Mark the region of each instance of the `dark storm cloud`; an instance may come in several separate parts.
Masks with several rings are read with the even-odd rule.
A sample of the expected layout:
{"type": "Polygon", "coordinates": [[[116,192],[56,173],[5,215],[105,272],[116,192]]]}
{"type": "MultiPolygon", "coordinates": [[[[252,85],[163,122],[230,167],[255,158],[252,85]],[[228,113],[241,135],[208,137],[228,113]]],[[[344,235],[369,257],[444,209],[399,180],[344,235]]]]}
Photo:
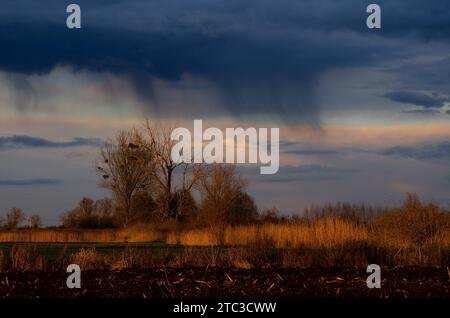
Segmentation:
{"type": "MultiPolygon", "coordinates": [[[[277,114],[286,119],[302,116],[315,121],[318,116],[319,106],[314,92],[319,75],[333,68],[360,67],[375,65],[412,54],[406,39],[437,39],[446,41],[449,30],[450,9],[446,1],[429,1],[425,7],[422,1],[377,1],[383,9],[383,30],[368,30],[365,25],[367,1],[352,1],[312,0],[304,1],[284,0],[280,1],[256,0],[247,1],[235,0],[225,1],[187,0],[149,1],[78,1],[82,9],[82,30],[67,30],[65,26],[65,3],[57,0],[33,1],[8,1],[1,14],[0,42],[5,49],[0,51],[0,69],[21,74],[46,74],[57,66],[68,66],[74,69],[115,74],[128,80],[142,99],[156,103],[152,81],[153,77],[175,83],[186,73],[207,80],[218,88],[220,99],[235,114],[277,114]],[[401,36],[401,42],[387,41],[382,37],[393,38],[401,36]]],[[[17,80],[14,85],[27,97],[27,84],[17,80]]]]}
{"type": "Polygon", "coordinates": [[[407,158],[419,159],[435,159],[450,158],[450,142],[446,141],[447,142],[443,142],[431,144],[424,144],[413,146],[397,146],[386,149],[380,153],[384,155],[395,156],[407,158]]]}
{"type": "Polygon", "coordinates": [[[386,97],[396,102],[400,103],[413,105],[422,106],[426,108],[439,108],[445,105],[450,99],[434,94],[429,95],[424,93],[419,92],[399,91],[395,92],[391,92],[384,95],[386,97]]]}
{"type": "Polygon", "coordinates": [[[5,180],[0,179],[0,186],[30,186],[49,185],[56,185],[61,184],[61,180],[56,179],[42,178],[35,178],[31,179],[3,179],[5,180]]]}
{"type": "MultiPolygon", "coordinates": [[[[318,110],[314,92],[317,76],[331,68],[365,64],[373,62],[373,56],[387,56],[393,52],[375,41],[365,40],[347,32],[352,26],[361,31],[362,27],[356,27],[355,20],[357,13],[364,22],[365,5],[361,2],[356,6],[347,1],[334,12],[328,9],[329,1],[307,2],[300,4],[295,1],[270,2],[266,1],[159,1],[103,2],[94,6],[89,1],[79,1],[83,14],[83,28],[79,30],[66,30],[65,25],[65,4],[55,1],[41,1],[38,5],[30,1],[10,2],[6,12],[2,14],[3,24],[0,30],[0,40],[6,49],[0,51],[0,68],[6,71],[27,74],[46,74],[57,66],[69,66],[76,70],[111,73],[129,79],[139,96],[145,100],[154,98],[151,77],[177,82],[184,73],[207,79],[219,87],[221,98],[233,111],[243,114],[263,113],[275,113],[285,117],[301,114],[314,119],[318,110]],[[334,26],[342,32],[333,33],[334,26]]],[[[29,95],[26,82],[16,81],[14,84],[24,97],[29,95]]]]}
{"type": "MultiPolygon", "coordinates": [[[[306,33],[296,34],[270,34],[263,36],[254,32],[228,31],[223,34],[213,35],[181,31],[174,34],[128,32],[121,30],[113,31],[94,28],[72,32],[52,26],[36,26],[31,29],[27,26],[9,25],[0,29],[0,39],[4,39],[9,34],[15,34],[14,39],[10,39],[8,46],[15,49],[0,51],[0,67],[7,71],[29,74],[34,73],[42,74],[47,73],[57,66],[69,66],[77,70],[88,70],[94,72],[108,72],[128,79],[141,99],[153,101],[151,76],[168,81],[179,81],[183,74],[189,74],[205,78],[218,86],[222,100],[234,111],[241,114],[258,112],[282,114],[287,112],[291,115],[301,114],[314,116],[317,109],[314,93],[316,77],[331,67],[344,67],[356,64],[370,63],[373,52],[383,53],[383,48],[375,44],[353,42],[341,34],[331,35],[306,33]],[[349,52],[353,54],[350,59],[349,52]]],[[[13,83],[22,96],[31,96],[28,83],[17,80],[13,83]]]]}
{"type": "Polygon", "coordinates": [[[97,147],[103,144],[103,142],[101,139],[93,138],[74,138],[70,141],[60,142],[52,141],[47,139],[36,137],[24,135],[15,135],[11,136],[0,136],[0,150],[7,150],[21,148],[65,148],[69,147],[90,146],[97,147]]]}
{"type": "Polygon", "coordinates": [[[415,109],[413,110],[404,110],[400,113],[406,114],[421,115],[435,115],[440,114],[440,111],[435,109],[415,109]]]}

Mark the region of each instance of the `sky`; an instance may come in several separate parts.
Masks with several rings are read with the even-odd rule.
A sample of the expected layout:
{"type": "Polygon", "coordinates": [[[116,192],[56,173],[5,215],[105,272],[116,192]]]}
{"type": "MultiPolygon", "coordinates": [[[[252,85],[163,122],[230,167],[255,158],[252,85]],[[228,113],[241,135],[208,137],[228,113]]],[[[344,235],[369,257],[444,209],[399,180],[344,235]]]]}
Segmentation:
{"type": "Polygon", "coordinates": [[[110,194],[99,187],[94,163],[103,142],[117,131],[139,125],[146,119],[190,125],[194,119],[203,119],[208,127],[280,127],[281,168],[276,175],[259,175],[259,169],[244,166],[240,171],[249,181],[248,189],[261,209],[275,206],[284,213],[300,213],[309,205],[340,201],[392,206],[400,204],[406,193],[411,192],[448,208],[450,203],[450,3],[445,0],[366,1],[362,0],[279,0],[154,0],[72,0],[2,0],[0,15],[0,216],[13,206],[22,207],[27,215],[41,213],[45,224],[58,224],[60,214],[74,207],[83,195],[101,199],[110,194]],[[80,4],[82,29],[66,28],[66,7],[71,3],[80,4]],[[372,2],[381,6],[381,29],[368,29],[366,8],[372,2]]]}

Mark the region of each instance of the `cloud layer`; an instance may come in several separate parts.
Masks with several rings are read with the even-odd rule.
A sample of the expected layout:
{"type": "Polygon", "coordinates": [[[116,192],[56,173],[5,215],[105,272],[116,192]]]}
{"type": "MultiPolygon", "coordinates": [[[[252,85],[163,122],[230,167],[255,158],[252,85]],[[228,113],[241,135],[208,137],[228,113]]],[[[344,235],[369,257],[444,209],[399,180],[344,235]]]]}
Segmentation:
{"type": "MultiPolygon", "coordinates": [[[[367,68],[384,66],[385,70],[401,77],[406,68],[412,73],[415,69],[398,61],[411,61],[424,53],[423,43],[429,41],[435,55],[445,50],[448,43],[450,9],[445,1],[436,0],[428,2],[425,10],[421,1],[379,1],[383,11],[383,27],[381,31],[368,30],[365,25],[367,1],[339,1],[339,6],[333,0],[307,1],[221,1],[190,0],[148,1],[78,1],[82,9],[82,30],[68,30],[65,26],[65,3],[53,0],[40,1],[38,6],[34,1],[11,1],[1,16],[0,40],[7,49],[0,52],[0,69],[6,72],[24,74],[46,74],[58,66],[71,67],[74,72],[81,71],[112,74],[128,81],[142,101],[152,105],[158,104],[155,79],[179,85],[183,89],[188,89],[182,79],[187,75],[204,80],[208,84],[204,89],[212,91],[228,111],[235,115],[248,115],[263,114],[297,120],[319,122],[320,105],[317,99],[317,83],[321,75],[335,68],[367,68]]],[[[426,98],[413,91],[406,96],[393,93],[387,96],[392,99],[434,108],[441,103],[432,97],[426,98]]],[[[31,88],[25,77],[14,79],[16,89],[29,97],[31,88]]],[[[445,73],[449,66],[447,62],[434,76],[445,73]]],[[[424,87],[428,79],[422,75],[420,86],[424,87]]]]}
{"type": "Polygon", "coordinates": [[[47,139],[25,135],[15,135],[11,136],[0,136],[0,150],[7,150],[21,148],[64,148],[73,147],[88,146],[97,147],[102,146],[104,142],[100,139],[96,138],[84,138],[76,137],[69,141],[62,142],[52,141],[47,139]]]}
{"type": "Polygon", "coordinates": [[[426,108],[439,108],[444,106],[449,100],[449,99],[441,96],[424,94],[425,93],[415,92],[398,91],[396,92],[392,92],[385,94],[386,97],[396,102],[414,105],[418,106],[422,106],[426,108]]]}
{"type": "Polygon", "coordinates": [[[401,157],[417,159],[435,159],[450,158],[450,142],[446,141],[445,142],[421,144],[413,146],[397,146],[386,149],[381,153],[384,155],[397,156],[401,157]]]}
{"type": "Polygon", "coordinates": [[[311,164],[309,165],[300,165],[296,166],[288,165],[282,166],[277,174],[272,176],[263,176],[259,175],[255,168],[241,168],[241,171],[252,179],[260,182],[273,183],[285,183],[307,181],[309,182],[314,181],[324,181],[339,180],[348,177],[357,172],[357,170],[316,164],[311,164]]]}
{"type": "Polygon", "coordinates": [[[51,185],[57,185],[61,183],[62,181],[57,179],[43,178],[34,178],[30,179],[0,179],[0,186],[32,186],[51,185]]]}

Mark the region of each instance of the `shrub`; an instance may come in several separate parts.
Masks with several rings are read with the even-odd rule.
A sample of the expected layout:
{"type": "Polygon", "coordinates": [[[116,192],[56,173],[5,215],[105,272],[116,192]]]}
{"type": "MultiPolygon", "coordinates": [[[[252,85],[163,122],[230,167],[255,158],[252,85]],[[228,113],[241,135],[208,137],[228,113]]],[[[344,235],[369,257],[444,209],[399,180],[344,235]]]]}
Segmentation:
{"type": "Polygon", "coordinates": [[[62,222],[64,227],[71,228],[109,228],[113,227],[112,208],[111,200],[107,199],[94,201],[93,199],[88,198],[84,197],[79,203],[77,207],[68,212],[62,216],[62,222]]]}
{"type": "Polygon", "coordinates": [[[390,245],[396,244],[399,245],[412,245],[420,247],[435,242],[441,237],[445,235],[446,231],[450,231],[450,216],[433,203],[423,204],[416,195],[408,194],[406,199],[400,208],[383,214],[374,219],[374,230],[379,239],[390,245]]]}
{"type": "Polygon", "coordinates": [[[35,271],[44,270],[45,266],[45,262],[44,259],[36,248],[24,247],[13,246],[11,253],[12,268],[19,271],[35,271]]]}
{"type": "Polygon", "coordinates": [[[100,254],[94,249],[81,249],[80,251],[70,256],[70,261],[71,263],[79,265],[82,270],[103,269],[108,268],[107,264],[107,260],[105,256],[100,254]]]}

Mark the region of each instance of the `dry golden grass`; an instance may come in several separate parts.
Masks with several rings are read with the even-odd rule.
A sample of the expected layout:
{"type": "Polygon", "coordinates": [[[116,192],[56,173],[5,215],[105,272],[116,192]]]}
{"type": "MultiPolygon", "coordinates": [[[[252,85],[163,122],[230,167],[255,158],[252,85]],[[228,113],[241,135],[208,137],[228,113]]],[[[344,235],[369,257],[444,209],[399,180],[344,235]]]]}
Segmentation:
{"type": "Polygon", "coordinates": [[[169,233],[167,239],[167,244],[180,244],[188,246],[204,246],[215,245],[215,237],[212,231],[205,229],[195,229],[193,230],[187,231],[179,233],[169,233]]]}
{"type": "Polygon", "coordinates": [[[70,242],[77,243],[104,243],[127,242],[141,242],[164,241],[164,237],[162,232],[154,230],[149,226],[137,226],[131,228],[116,230],[112,229],[92,230],[52,229],[23,230],[5,231],[0,231],[0,242],[19,242],[42,243],[66,243],[70,242]]]}
{"type": "MultiPolygon", "coordinates": [[[[227,227],[225,234],[225,245],[249,245],[268,238],[274,242],[274,247],[280,248],[287,247],[299,247],[304,246],[318,248],[326,248],[341,247],[348,242],[357,241],[363,241],[367,240],[369,235],[367,227],[355,225],[351,222],[337,218],[329,218],[320,220],[311,224],[271,224],[255,225],[227,227]]],[[[176,234],[172,233],[168,235],[167,243],[175,244],[176,243],[189,246],[199,246],[216,245],[214,231],[207,229],[197,229],[176,234]]]]}
{"type": "Polygon", "coordinates": [[[106,268],[107,260],[105,256],[99,253],[94,249],[81,249],[80,251],[70,256],[70,262],[78,265],[82,268],[87,270],[92,269],[101,269],[106,268]]]}
{"type": "Polygon", "coordinates": [[[167,230],[154,227],[156,226],[146,224],[137,225],[124,229],[116,230],[115,235],[117,242],[165,242],[167,235],[167,230]]]}
{"type": "Polygon", "coordinates": [[[120,240],[116,231],[110,230],[80,230],[46,229],[41,229],[37,230],[25,230],[3,231],[0,232],[0,242],[29,242],[33,243],[42,242],[75,242],[79,243],[84,242],[115,242],[120,240]]]}
{"type": "Polygon", "coordinates": [[[147,242],[157,241],[172,244],[183,244],[184,248],[161,247],[155,248],[129,248],[113,250],[112,253],[100,252],[94,249],[82,249],[67,255],[65,247],[58,259],[44,259],[33,244],[16,244],[6,253],[0,250],[0,270],[10,269],[23,271],[34,270],[58,270],[69,262],[78,264],[84,269],[106,269],[119,270],[131,268],[152,268],[164,266],[183,268],[191,266],[226,267],[253,269],[277,267],[296,268],[302,267],[365,266],[370,262],[390,266],[416,265],[421,266],[447,266],[450,259],[450,214],[431,204],[424,205],[415,196],[409,196],[401,207],[365,220],[344,215],[319,215],[312,218],[280,223],[269,223],[226,227],[219,239],[215,228],[180,229],[180,224],[141,225],[119,230],[71,230],[55,229],[0,231],[0,242],[92,243],[147,242]],[[218,246],[218,240],[227,247],[218,246]]]}
{"type": "MultiPolygon", "coordinates": [[[[425,240],[419,242],[426,242],[418,244],[413,234],[403,235],[401,229],[408,226],[402,223],[402,217],[386,215],[367,225],[359,224],[340,217],[329,217],[321,218],[309,223],[291,223],[273,224],[269,223],[257,225],[228,226],[225,231],[224,245],[237,246],[253,246],[259,242],[268,242],[276,248],[296,248],[303,247],[313,249],[329,249],[342,248],[353,243],[365,243],[380,247],[397,248],[420,247],[425,245],[450,246],[450,229],[447,225],[440,226],[425,240]]],[[[125,229],[109,230],[82,230],[52,229],[0,231],[0,242],[27,242],[66,243],[70,242],[79,243],[108,243],[131,242],[162,242],[170,244],[181,244],[187,246],[212,246],[217,245],[214,229],[204,228],[181,231],[170,230],[170,228],[160,228],[150,225],[141,225],[125,229]]]]}
{"type": "Polygon", "coordinates": [[[12,267],[20,271],[30,271],[45,270],[45,261],[43,257],[39,253],[36,249],[32,248],[24,247],[20,247],[14,246],[11,252],[11,257],[12,267]]]}

